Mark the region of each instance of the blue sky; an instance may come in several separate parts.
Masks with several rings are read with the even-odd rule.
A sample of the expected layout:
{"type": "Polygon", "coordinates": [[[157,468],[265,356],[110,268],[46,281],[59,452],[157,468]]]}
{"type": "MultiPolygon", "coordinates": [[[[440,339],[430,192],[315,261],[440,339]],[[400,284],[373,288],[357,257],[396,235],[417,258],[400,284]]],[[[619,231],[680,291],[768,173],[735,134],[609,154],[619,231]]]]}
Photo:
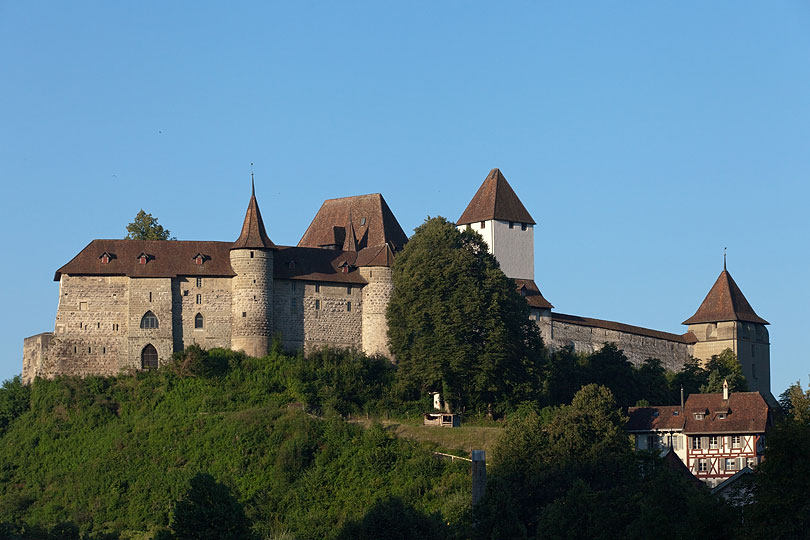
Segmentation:
{"type": "Polygon", "coordinates": [[[0,279],[5,305],[0,333],[0,380],[21,372],[22,338],[53,328],[59,288],[52,275],[93,238],[119,238],[140,208],[152,213],[180,239],[231,240],[237,237],[249,195],[250,162],[255,162],[256,189],[270,237],[278,244],[296,244],[324,198],[381,192],[408,234],[429,215],[457,219],[490,169],[499,166],[536,220],[536,282],[559,311],[680,333],[721,271],[723,247],[728,247],[729,270],[759,315],[770,321],[773,394],[810,373],[805,310],[810,297],[807,210],[810,163],[810,5],[805,2],[459,2],[140,2],[0,2],[0,177],[3,187],[0,223],[8,238],[0,279]]]}

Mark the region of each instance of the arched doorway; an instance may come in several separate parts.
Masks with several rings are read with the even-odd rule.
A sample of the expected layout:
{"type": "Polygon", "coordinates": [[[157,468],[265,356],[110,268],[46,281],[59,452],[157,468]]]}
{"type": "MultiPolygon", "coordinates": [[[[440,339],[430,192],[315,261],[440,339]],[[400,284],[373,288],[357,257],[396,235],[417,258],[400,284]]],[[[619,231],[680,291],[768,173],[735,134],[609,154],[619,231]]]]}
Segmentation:
{"type": "Polygon", "coordinates": [[[151,344],[147,344],[142,350],[141,357],[142,369],[154,369],[158,368],[158,354],[155,347],[151,344]]]}

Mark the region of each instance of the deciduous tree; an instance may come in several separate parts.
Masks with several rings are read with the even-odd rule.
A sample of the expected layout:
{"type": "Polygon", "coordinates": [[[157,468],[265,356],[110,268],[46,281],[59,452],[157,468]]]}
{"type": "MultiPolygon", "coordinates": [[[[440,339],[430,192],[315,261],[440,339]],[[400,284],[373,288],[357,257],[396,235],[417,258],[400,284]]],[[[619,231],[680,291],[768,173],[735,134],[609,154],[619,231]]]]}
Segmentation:
{"type": "Polygon", "coordinates": [[[126,227],[128,233],[125,238],[129,239],[144,240],[168,240],[172,239],[170,231],[159,224],[157,219],[150,214],[141,209],[130,224],[126,227]]]}

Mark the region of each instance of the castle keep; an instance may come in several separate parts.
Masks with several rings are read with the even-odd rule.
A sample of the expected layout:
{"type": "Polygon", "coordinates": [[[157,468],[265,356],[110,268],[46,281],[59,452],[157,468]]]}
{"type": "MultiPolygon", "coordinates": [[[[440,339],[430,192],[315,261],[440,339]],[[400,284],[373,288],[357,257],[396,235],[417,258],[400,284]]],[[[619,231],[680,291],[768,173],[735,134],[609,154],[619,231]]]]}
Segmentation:
{"type": "MultiPolygon", "coordinates": [[[[257,357],[266,353],[273,336],[280,335],[284,348],[308,350],[327,345],[389,356],[385,312],[393,288],[391,267],[396,253],[404,247],[407,237],[380,193],[326,200],[296,246],[275,246],[265,230],[254,189],[249,202],[240,235],[235,242],[191,241],[94,240],[56,272],[54,279],[60,283],[55,330],[24,339],[22,380],[59,375],[114,375],[120,372],[156,367],[191,344],[240,350],[257,357]]],[[[737,354],[750,387],[770,397],[770,365],[767,321],[758,317],[725,267],[695,314],[682,323],[689,326],[685,334],[674,334],[603,320],[560,313],[544,297],[535,282],[534,229],[537,224],[499,170],[493,168],[457,222],[458,228],[468,228],[481,234],[506,275],[514,279],[519,294],[525,297],[546,344],[553,348],[571,347],[580,352],[593,352],[609,341],[617,344],[634,364],[657,357],[667,369],[678,370],[691,356],[705,360],[729,347],[737,354]]]]}

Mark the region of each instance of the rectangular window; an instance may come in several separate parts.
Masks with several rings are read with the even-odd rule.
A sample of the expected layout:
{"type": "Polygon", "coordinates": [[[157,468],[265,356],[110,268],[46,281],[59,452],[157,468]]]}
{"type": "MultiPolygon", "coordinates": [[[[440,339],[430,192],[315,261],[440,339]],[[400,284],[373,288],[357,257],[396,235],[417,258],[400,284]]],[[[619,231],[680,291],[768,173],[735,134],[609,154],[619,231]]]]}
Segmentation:
{"type": "Polygon", "coordinates": [[[252,251],[250,251],[250,258],[254,258],[254,252],[252,251]]]}
{"type": "Polygon", "coordinates": [[[522,231],[526,231],[528,226],[526,223],[522,223],[521,225],[521,229],[522,231]]]}
{"type": "Polygon", "coordinates": [[[698,462],[698,471],[701,472],[706,472],[708,469],[708,464],[707,459],[699,459],[698,462]]]}
{"type": "Polygon", "coordinates": [[[189,290],[184,290],[183,292],[183,296],[188,296],[189,294],[189,290]]]}
{"type": "Polygon", "coordinates": [[[197,288],[202,287],[202,279],[201,277],[197,277],[196,280],[196,286],[199,287],[197,288]]]}
{"type": "Polygon", "coordinates": [[[79,306],[80,311],[87,311],[88,309],[88,303],[86,302],[81,302],[80,301],[79,306]]]}
{"type": "Polygon", "coordinates": [[[654,435],[648,435],[647,438],[647,449],[654,449],[658,447],[657,441],[657,437],[654,435]]]}
{"type": "Polygon", "coordinates": [[[293,281],[291,283],[291,291],[296,291],[296,283],[297,282],[293,281]]]}
{"type": "Polygon", "coordinates": [[[712,449],[718,449],[719,445],[717,436],[710,436],[709,441],[709,448],[712,449]]]}
{"type": "Polygon", "coordinates": [[[726,417],[726,413],[718,413],[717,418],[720,419],[725,419],[726,417]]]}
{"type": "Polygon", "coordinates": [[[511,221],[509,223],[509,228],[512,229],[514,228],[514,223],[515,222],[511,221]]]}
{"type": "Polygon", "coordinates": [[[246,318],[246,312],[242,312],[242,318],[246,318]]]}
{"type": "Polygon", "coordinates": [[[297,302],[295,298],[291,298],[290,301],[290,308],[291,312],[296,312],[297,310],[297,302]]]}
{"type": "Polygon", "coordinates": [[[321,300],[317,299],[315,301],[315,310],[320,310],[320,301],[321,300]]]}
{"type": "Polygon", "coordinates": [[[351,302],[347,302],[347,311],[350,312],[351,310],[351,302]]]}
{"type": "Polygon", "coordinates": [[[321,284],[317,283],[315,285],[315,292],[318,293],[320,292],[320,285],[321,284]]]}
{"type": "Polygon", "coordinates": [[[481,221],[480,224],[480,228],[483,229],[484,229],[486,224],[485,221],[481,221]]]}
{"type": "Polygon", "coordinates": [[[726,472],[727,471],[732,471],[737,469],[736,465],[737,465],[736,461],[738,460],[731,458],[726,458],[724,463],[726,472]]]}
{"type": "Polygon", "coordinates": [[[692,449],[701,449],[701,440],[699,436],[693,436],[692,439],[692,449]]]}
{"type": "Polygon", "coordinates": [[[202,298],[201,294],[197,294],[196,297],[196,304],[201,304],[202,302],[202,298]]]}
{"type": "Polygon", "coordinates": [[[704,418],[704,414],[702,413],[695,413],[695,419],[698,420],[703,420],[704,418]]]}
{"type": "Polygon", "coordinates": [[[152,302],[152,292],[150,291],[148,296],[149,302],[152,302]]]}
{"type": "Polygon", "coordinates": [[[351,286],[347,286],[347,294],[350,295],[352,294],[352,288],[351,286]]]}
{"type": "Polygon", "coordinates": [[[741,448],[742,444],[742,440],[741,436],[732,436],[731,439],[731,445],[733,449],[737,449],[741,448]]]}

